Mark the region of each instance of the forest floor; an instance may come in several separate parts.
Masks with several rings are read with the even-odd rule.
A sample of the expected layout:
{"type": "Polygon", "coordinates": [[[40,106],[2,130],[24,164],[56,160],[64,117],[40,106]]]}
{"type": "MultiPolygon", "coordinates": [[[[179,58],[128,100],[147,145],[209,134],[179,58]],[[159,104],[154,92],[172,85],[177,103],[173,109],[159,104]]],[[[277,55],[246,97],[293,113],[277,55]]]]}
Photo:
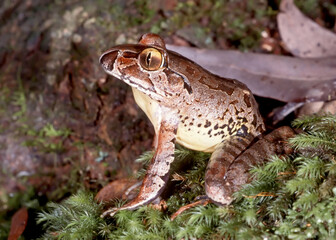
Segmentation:
{"type": "MultiPolygon", "coordinates": [[[[158,1],[138,0],[81,1],[75,0],[60,1],[56,0],[4,0],[0,5],[0,205],[0,237],[8,234],[11,218],[16,211],[23,206],[30,208],[33,216],[38,209],[50,201],[60,201],[82,188],[97,193],[102,187],[113,180],[135,175],[142,165],[133,161],[143,152],[151,149],[154,130],[146,116],[135,103],[129,87],[104,73],[98,62],[101,52],[115,45],[126,43],[136,43],[142,34],[148,32],[158,33],[170,44],[215,49],[237,49],[245,51],[283,55],[290,55],[282,46],[276,23],[279,1],[248,1],[190,1],[162,0],[158,1]],[[267,33],[267,38],[262,37],[262,32],[267,33]]],[[[323,27],[335,31],[336,6],[333,1],[301,0],[296,2],[303,12],[323,27]]],[[[275,106],[284,105],[282,103],[272,100],[275,106]]],[[[30,238],[37,237],[39,233],[30,233],[30,238]]]]}

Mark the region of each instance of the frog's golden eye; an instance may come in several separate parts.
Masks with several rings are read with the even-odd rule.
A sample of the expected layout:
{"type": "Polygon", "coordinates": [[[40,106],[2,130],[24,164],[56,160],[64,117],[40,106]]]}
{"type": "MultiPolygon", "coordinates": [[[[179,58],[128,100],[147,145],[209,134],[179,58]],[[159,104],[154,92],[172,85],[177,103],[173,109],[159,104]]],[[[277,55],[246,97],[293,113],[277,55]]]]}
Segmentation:
{"type": "Polygon", "coordinates": [[[154,48],[147,48],[141,52],[139,56],[139,60],[140,64],[144,69],[149,71],[153,71],[157,70],[163,66],[164,59],[162,53],[156,49],[154,48]]]}

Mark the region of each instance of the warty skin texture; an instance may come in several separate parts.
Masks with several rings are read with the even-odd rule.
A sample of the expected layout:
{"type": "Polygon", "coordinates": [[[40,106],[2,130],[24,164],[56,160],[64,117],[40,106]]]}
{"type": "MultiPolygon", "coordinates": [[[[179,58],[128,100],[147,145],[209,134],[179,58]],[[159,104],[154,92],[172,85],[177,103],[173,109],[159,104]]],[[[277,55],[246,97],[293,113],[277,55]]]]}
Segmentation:
{"type": "Polygon", "coordinates": [[[108,210],[103,215],[111,215],[122,209],[134,209],[150,202],[160,195],[169,177],[170,164],[174,161],[175,142],[194,150],[209,152],[213,153],[208,165],[205,180],[206,195],[214,202],[221,205],[228,204],[232,201],[232,190],[240,186],[229,186],[225,179],[230,167],[234,164],[235,159],[249,146],[251,142],[265,130],[264,124],[256,102],[250,90],[242,83],[233,79],[222,78],[209,72],[190,60],[174,52],[167,50],[163,40],[156,34],[145,34],[138,44],[130,44],[113,47],[101,56],[100,61],[103,68],[108,74],[112,75],[130,85],[137,103],[149,118],[155,128],[155,154],[148,169],[138,196],[132,201],[121,208],[108,210]]]}

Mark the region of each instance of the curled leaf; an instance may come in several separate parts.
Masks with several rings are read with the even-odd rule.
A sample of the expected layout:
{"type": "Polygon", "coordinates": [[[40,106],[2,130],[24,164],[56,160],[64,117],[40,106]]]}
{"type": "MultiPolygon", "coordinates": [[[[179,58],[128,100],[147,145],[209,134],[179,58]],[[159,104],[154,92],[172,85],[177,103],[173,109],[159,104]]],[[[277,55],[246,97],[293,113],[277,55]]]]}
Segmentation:
{"type": "Polygon", "coordinates": [[[301,13],[299,9],[295,5],[292,0],[282,0],[280,7],[281,12],[277,15],[277,19],[278,27],[280,31],[281,38],[288,49],[292,54],[299,57],[308,58],[314,58],[336,56],[336,34],[323,28],[313,21],[301,13]]]}
{"type": "Polygon", "coordinates": [[[137,180],[133,179],[125,178],[121,179],[118,179],[113,181],[101,189],[97,194],[95,198],[96,202],[101,202],[108,203],[116,199],[125,199],[129,200],[134,198],[136,193],[134,190],[138,190],[137,189],[140,185],[137,180]]]}
{"type": "Polygon", "coordinates": [[[172,50],[194,61],[211,72],[225,78],[231,78],[236,79],[244,83],[251,89],[253,93],[259,96],[275,99],[285,102],[325,101],[336,99],[336,57],[331,58],[305,59],[283,56],[253,53],[243,53],[236,51],[201,49],[168,45],[168,49],[172,50]]]}
{"type": "Polygon", "coordinates": [[[11,227],[10,232],[8,238],[8,240],[15,240],[19,239],[19,238],[24,231],[26,227],[28,219],[28,212],[26,208],[21,208],[13,215],[11,223],[11,227]]]}

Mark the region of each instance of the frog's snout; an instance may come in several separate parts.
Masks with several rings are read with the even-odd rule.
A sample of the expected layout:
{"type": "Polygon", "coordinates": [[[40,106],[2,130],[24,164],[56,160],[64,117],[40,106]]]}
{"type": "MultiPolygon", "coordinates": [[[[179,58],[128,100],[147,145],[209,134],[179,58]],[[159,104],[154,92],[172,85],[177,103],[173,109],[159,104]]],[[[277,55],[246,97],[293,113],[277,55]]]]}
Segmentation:
{"type": "Polygon", "coordinates": [[[99,61],[101,65],[106,72],[111,72],[113,69],[114,63],[118,55],[118,50],[112,50],[107,52],[106,52],[100,57],[99,61]]]}

